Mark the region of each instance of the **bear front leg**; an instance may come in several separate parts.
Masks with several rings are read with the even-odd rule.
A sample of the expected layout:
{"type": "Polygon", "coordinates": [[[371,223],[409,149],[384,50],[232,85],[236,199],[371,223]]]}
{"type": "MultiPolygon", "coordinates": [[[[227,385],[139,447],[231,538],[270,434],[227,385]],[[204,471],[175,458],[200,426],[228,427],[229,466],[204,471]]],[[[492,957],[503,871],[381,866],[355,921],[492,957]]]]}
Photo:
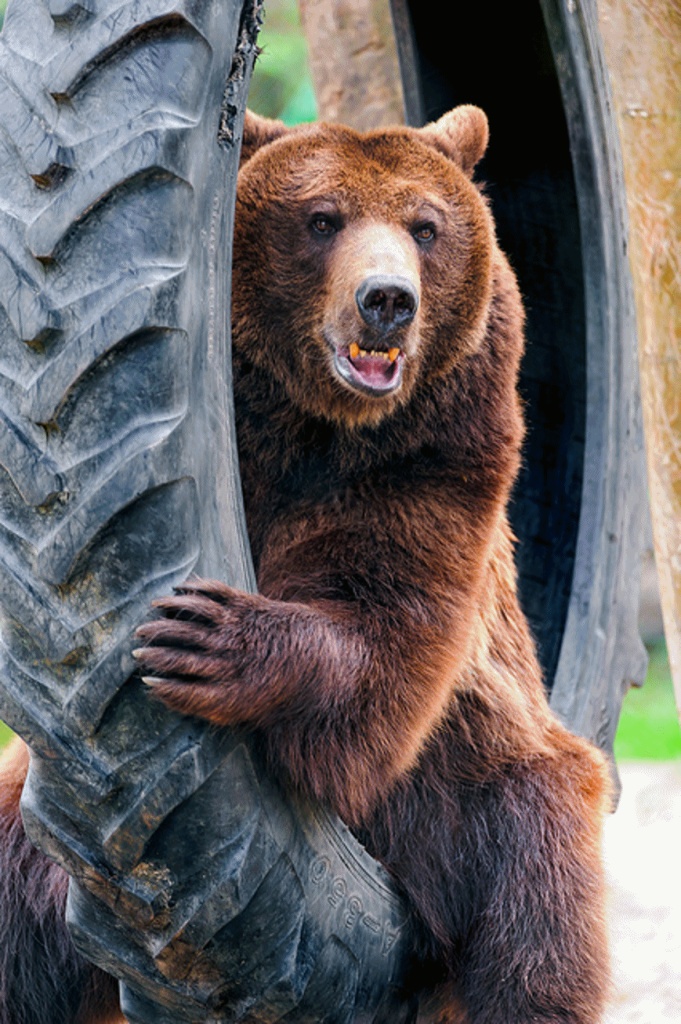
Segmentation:
{"type": "Polygon", "coordinates": [[[370,634],[379,628],[366,616],[360,624],[354,609],[337,602],[299,603],[243,593],[218,582],[196,580],[176,589],[176,594],[154,602],[164,617],[145,624],[136,632],[145,645],[135,652],[147,680],[158,697],[175,710],[223,725],[246,725],[262,729],[270,759],[299,788],[330,804],[350,825],[360,820],[413,760],[444,696],[443,683],[426,679],[428,659],[422,656],[417,671],[415,663],[429,632],[420,626],[418,643],[408,626],[387,651],[370,634]]]}
{"type": "Polygon", "coordinates": [[[348,674],[361,667],[353,663],[351,638],[339,628],[333,637],[330,623],[305,605],[270,600],[260,595],[245,593],[214,580],[196,580],[175,588],[173,595],[152,602],[164,617],[142,625],[135,633],[146,645],[133,653],[147,671],[144,679],[164,702],[181,713],[192,714],[221,725],[249,724],[266,727],[282,714],[299,713],[312,696],[308,691],[315,686],[315,676],[322,671],[330,673],[333,684],[338,685],[340,647],[348,674]]]}
{"type": "Polygon", "coordinates": [[[472,799],[464,814],[465,854],[469,866],[468,883],[479,891],[478,911],[465,940],[457,970],[470,1024],[599,1024],[609,992],[609,968],[604,909],[604,889],[600,850],[602,817],[608,800],[608,780],[604,760],[592,747],[560,730],[559,740],[568,750],[513,767],[503,780],[472,799]]]}

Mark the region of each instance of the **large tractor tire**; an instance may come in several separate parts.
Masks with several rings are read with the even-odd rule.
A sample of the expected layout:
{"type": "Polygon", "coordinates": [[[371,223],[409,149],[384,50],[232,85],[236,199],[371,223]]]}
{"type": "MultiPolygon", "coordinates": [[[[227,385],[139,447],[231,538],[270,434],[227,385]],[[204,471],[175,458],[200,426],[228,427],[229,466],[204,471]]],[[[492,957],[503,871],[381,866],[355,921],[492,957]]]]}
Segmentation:
{"type": "Polygon", "coordinates": [[[132,631],[149,613],[149,603],[193,571],[253,587],[234,445],[228,342],[231,229],[240,132],[260,13],[252,0],[14,0],[7,12],[0,50],[0,199],[1,465],[0,478],[1,716],[29,742],[34,755],[22,805],[28,836],[72,875],[67,916],[80,951],[122,981],[122,1003],[130,1022],[199,1021],[400,1022],[412,1012],[396,991],[410,944],[405,911],[385,875],[339,821],[322,810],[287,800],[263,771],[251,741],[173,714],[151,699],[134,674],[132,631]]]}

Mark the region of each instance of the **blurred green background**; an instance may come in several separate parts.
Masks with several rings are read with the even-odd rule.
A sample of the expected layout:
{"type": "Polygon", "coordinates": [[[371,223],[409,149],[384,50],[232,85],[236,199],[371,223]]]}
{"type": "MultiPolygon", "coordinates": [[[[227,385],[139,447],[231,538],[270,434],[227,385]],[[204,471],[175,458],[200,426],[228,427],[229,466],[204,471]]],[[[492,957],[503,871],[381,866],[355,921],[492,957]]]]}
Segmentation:
{"type": "MultiPolygon", "coordinates": [[[[270,117],[279,117],[289,124],[315,120],[316,110],[313,88],[307,64],[307,46],[301,32],[296,0],[269,0],[259,42],[262,51],[256,63],[248,104],[258,112],[270,117]]],[[[660,637],[649,643],[650,663],[644,688],[631,690],[625,699],[615,743],[615,753],[618,760],[635,759],[663,760],[681,757],[681,732],[675,705],[670,671],[664,639],[660,637]]],[[[0,722],[0,746],[12,735],[9,729],[0,722]]],[[[0,0],[0,24],[3,16],[7,0],[0,0]]]]}
{"type": "Polygon", "coordinates": [[[249,107],[258,113],[274,118],[278,118],[289,124],[314,121],[316,117],[316,103],[307,60],[307,45],[301,30],[297,4],[297,0],[271,0],[266,4],[265,19],[259,39],[261,53],[257,59],[249,93],[249,107]]]}

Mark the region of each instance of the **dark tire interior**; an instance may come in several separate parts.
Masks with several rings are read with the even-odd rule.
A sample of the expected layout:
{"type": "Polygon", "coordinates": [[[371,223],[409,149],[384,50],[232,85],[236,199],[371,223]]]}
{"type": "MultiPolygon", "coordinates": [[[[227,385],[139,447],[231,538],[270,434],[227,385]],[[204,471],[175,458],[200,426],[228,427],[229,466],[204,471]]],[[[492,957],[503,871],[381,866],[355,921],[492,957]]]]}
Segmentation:
{"type": "Polygon", "coordinates": [[[526,405],[527,432],[523,467],[514,496],[511,515],[518,542],[517,557],[523,606],[534,631],[549,691],[556,671],[571,591],[581,504],[585,440],[586,339],[582,255],[576,194],[563,101],[540,4],[495,5],[493,15],[485,5],[457,6],[454,31],[444,31],[427,5],[409,2],[418,64],[423,119],[430,122],[459,103],[473,103],[484,108],[490,120],[490,147],[476,174],[490,198],[501,244],[518,276],[527,311],[527,349],[522,368],[521,392],[526,405]]]}

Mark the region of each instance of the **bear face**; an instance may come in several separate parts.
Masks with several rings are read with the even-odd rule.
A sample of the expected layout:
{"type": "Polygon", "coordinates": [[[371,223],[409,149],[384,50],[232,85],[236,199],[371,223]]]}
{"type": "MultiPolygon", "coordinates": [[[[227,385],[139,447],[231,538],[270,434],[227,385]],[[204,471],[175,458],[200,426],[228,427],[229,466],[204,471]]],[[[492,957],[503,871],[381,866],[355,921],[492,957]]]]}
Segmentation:
{"type": "Polygon", "coordinates": [[[344,424],[376,424],[409,399],[417,387],[429,384],[481,344],[490,302],[494,234],[486,203],[468,176],[486,146],[487,120],[476,107],[461,108],[425,129],[396,129],[362,135],[340,126],[272,127],[250,115],[246,125],[246,161],[240,170],[235,222],[233,341],[236,352],[274,375],[301,412],[344,424]]]}

